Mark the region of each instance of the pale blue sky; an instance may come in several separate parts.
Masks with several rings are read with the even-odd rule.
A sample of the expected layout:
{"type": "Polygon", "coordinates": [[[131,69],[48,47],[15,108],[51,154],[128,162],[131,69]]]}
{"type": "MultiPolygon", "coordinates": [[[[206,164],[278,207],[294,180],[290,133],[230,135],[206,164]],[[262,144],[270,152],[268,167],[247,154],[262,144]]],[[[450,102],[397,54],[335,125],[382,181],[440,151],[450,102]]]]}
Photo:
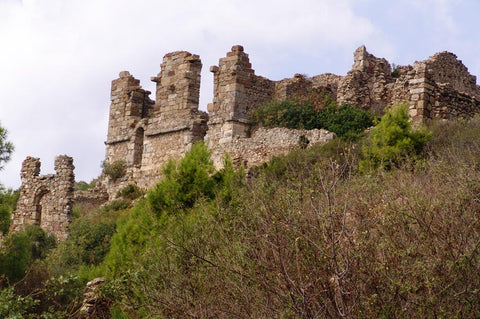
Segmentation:
{"type": "Polygon", "coordinates": [[[163,56],[170,51],[185,50],[200,55],[203,63],[201,98],[201,109],[212,99],[212,76],[207,70],[235,44],[243,45],[257,74],[276,80],[300,73],[315,75],[328,72],[345,75],[353,63],[353,51],[363,43],[372,54],[401,65],[425,59],[437,52],[447,50],[455,53],[475,76],[480,75],[480,41],[477,15],[480,11],[480,0],[289,0],[179,0],[175,1],[135,0],[0,0],[0,123],[10,131],[9,138],[17,147],[12,160],[0,174],[0,182],[9,187],[18,187],[21,162],[29,155],[42,158],[42,174],[53,173],[53,160],[56,155],[66,154],[74,157],[76,179],[89,181],[100,174],[100,163],[104,157],[109,105],[110,83],[123,70],[128,70],[139,79],[144,87],[153,91],[153,83],[148,79],[158,73],[163,56]]]}

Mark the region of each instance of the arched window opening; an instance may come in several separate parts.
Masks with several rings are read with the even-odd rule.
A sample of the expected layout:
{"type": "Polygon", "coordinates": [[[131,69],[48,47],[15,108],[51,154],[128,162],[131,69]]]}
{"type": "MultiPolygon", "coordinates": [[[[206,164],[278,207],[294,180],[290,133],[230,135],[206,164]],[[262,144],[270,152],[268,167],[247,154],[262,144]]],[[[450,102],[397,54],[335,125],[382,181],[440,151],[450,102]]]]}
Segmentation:
{"type": "Polygon", "coordinates": [[[135,131],[134,145],[133,164],[137,166],[141,166],[143,154],[144,145],[144,129],[140,127],[135,131]]]}
{"type": "Polygon", "coordinates": [[[34,215],[33,217],[34,221],[34,225],[41,226],[42,218],[42,209],[43,209],[42,205],[43,201],[42,200],[44,196],[44,195],[48,193],[48,190],[44,188],[40,188],[36,193],[34,199],[34,215]]]}

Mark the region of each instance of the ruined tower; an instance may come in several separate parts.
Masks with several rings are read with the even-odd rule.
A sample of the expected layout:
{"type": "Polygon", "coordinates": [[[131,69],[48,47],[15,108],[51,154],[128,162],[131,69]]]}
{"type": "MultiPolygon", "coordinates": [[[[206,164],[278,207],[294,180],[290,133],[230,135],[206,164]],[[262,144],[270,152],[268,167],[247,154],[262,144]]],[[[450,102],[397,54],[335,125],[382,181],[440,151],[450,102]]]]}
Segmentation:
{"type": "Polygon", "coordinates": [[[203,140],[206,130],[207,114],[198,110],[200,85],[200,74],[202,66],[199,56],[183,51],[165,54],[160,72],[156,77],[152,77],[152,81],[156,82],[156,100],[152,101],[149,97],[150,92],[141,88],[140,81],[136,79],[126,71],[120,72],[120,78],[112,81],[110,114],[108,134],[106,143],[106,162],[124,161],[126,172],[125,176],[118,180],[107,180],[110,195],[130,183],[146,188],[154,185],[161,175],[161,167],[171,158],[180,158],[188,151],[193,143],[199,140],[203,140]]]}
{"type": "Polygon", "coordinates": [[[260,76],[256,76],[247,55],[241,45],[232,46],[231,52],[228,52],[226,57],[219,59],[219,66],[213,66],[209,69],[214,75],[214,96],[213,103],[209,104],[208,108],[209,114],[208,130],[206,139],[209,146],[220,144],[231,141],[232,137],[247,137],[249,129],[248,118],[250,110],[272,99],[275,90],[275,86],[274,82],[260,76]]]}
{"type": "Polygon", "coordinates": [[[70,221],[72,209],[74,188],[74,172],[73,159],[65,155],[55,157],[55,168],[56,174],[44,175],[40,175],[40,159],[27,156],[22,165],[21,176],[22,184],[16,210],[13,215],[12,231],[22,230],[25,226],[32,225],[36,225],[45,230],[48,234],[53,235],[59,240],[65,240],[68,235],[68,228],[70,221]]]}

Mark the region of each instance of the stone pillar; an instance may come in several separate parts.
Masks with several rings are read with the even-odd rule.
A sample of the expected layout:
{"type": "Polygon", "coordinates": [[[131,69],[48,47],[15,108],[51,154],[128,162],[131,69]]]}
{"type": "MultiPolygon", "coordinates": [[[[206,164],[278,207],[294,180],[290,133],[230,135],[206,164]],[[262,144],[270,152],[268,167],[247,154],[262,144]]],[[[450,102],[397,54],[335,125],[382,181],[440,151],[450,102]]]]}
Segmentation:
{"type": "Polygon", "coordinates": [[[423,123],[426,119],[430,119],[432,116],[432,112],[435,101],[435,83],[428,78],[426,66],[424,63],[416,63],[414,66],[416,73],[414,78],[409,81],[409,115],[414,124],[423,123]]]}
{"type": "Polygon", "coordinates": [[[58,240],[65,240],[68,236],[68,228],[71,221],[72,208],[74,199],[74,184],[75,180],[74,171],[73,158],[65,155],[55,157],[55,167],[56,175],[52,186],[50,184],[51,194],[55,198],[54,207],[49,208],[52,212],[49,219],[45,218],[41,226],[49,233],[54,234],[58,240]]]}
{"type": "Polygon", "coordinates": [[[212,66],[210,70],[214,75],[214,96],[213,103],[208,105],[209,117],[207,139],[210,148],[213,144],[222,143],[230,142],[234,136],[246,137],[249,129],[248,120],[248,114],[247,110],[253,106],[249,104],[248,93],[249,88],[255,78],[254,71],[251,67],[248,56],[241,45],[232,46],[231,52],[228,52],[226,57],[219,59],[219,66],[212,66]]]}
{"type": "Polygon", "coordinates": [[[28,156],[22,163],[21,176],[22,185],[20,189],[20,195],[17,203],[17,207],[12,216],[12,222],[11,231],[17,231],[22,230],[26,226],[35,224],[35,208],[34,201],[36,189],[35,184],[35,180],[39,177],[41,163],[39,158],[36,158],[28,156]]]}
{"type": "Polygon", "coordinates": [[[180,51],[166,54],[161,65],[161,70],[157,77],[152,77],[151,81],[157,82],[156,93],[155,114],[163,114],[167,115],[173,113],[177,115],[179,111],[189,111],[198,109],[200,86],[200,80],[202,64],[198,55],[194,55],[185,51],[180,51]]]}
{"type": "Polygon", "coordinates": [[[112,81],[111,94],[111,103],[110,107],[108,131],[106,145],[106,161],[110,163],[121,160],[126,162],[127,166],[132,166],[134,162],[134,142],[135,128],[140,121],[148,116],[153,104],[149,97],[150,92],[141,88],[140,81],[136,79],[127,71],[121,71],[118,79],[112,81]]]}

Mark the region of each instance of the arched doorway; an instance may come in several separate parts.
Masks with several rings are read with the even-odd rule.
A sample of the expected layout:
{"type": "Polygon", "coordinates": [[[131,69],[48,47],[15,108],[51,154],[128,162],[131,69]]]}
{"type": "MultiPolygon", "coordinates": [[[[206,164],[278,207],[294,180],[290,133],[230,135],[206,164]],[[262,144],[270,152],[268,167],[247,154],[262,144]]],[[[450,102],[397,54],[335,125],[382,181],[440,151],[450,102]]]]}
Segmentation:
{"type": "Polygon", "coordinates": [[[34,225],[41,226],[42,218],[42,211],[43,207],[42,206],[43,201],[42,200],[44,196],[44,195],[48,193],[47,189],[43,187],[42,187],[37,190],[35,194],[33,206],[34,208],[34,212],[33,221],[34,225]]]}

